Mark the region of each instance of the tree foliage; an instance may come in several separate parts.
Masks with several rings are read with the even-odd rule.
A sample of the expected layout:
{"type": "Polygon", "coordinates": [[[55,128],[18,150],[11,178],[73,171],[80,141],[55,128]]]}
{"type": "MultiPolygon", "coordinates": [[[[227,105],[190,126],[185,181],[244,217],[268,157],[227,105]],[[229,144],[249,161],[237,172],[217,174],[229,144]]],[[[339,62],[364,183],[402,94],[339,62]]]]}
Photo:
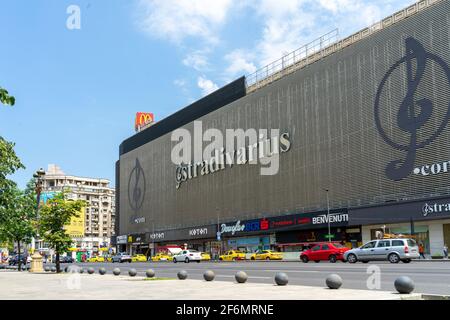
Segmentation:
{"type": "Polygon", "coordinates": [[[8,91],[5,89],[0,87],[0,102],[6,105],[11,105],[12,107],[15,103],[15,99],[14,97],[9,95],[8,91]]]}
{"type": "Polygon", "coordinates": [[[48,200],[46,204],[42,206],[39,212],[39,233],[43,240],[48,243],[50,247],[54,249],[56,254],[56,264],[57,272],[60,272],[60,265],[59,258],[60,254],[67,251],[70,247],[72,243],[72,239],[67,233],[64,226],[69,224],[72,217],[78,217],[80,213],[81,208],[85,206],[85,202],[81,200],[67,200],[67,193],[63,191],[63,192],[57,194],[52,198],[48,200]]]}
{"type": "MultiPolygon", "coordinates": [[[[3,203],[0,209],[0,241],[16,243],[20,254],[20,250],[21,244],[26,244],[30,242],[31,238],[36,235],[35,221],[36,217],[36,209],[35,211],[36,202],[33,192],[19,190],[15,184],[13,186],[5,189],[2,193],[3,203]]],[[[19,258],[19,271],[21,266],[19,258]]]]}

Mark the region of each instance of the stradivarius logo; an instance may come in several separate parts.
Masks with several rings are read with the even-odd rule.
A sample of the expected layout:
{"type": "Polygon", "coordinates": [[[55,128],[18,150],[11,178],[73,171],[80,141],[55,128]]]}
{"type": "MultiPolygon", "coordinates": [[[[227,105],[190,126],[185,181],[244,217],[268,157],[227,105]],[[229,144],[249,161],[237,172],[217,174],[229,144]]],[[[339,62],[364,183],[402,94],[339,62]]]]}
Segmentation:
{"type": "MultiPolygon", "coordinates": [[[[130,174],[128,185],[128,196],[129,204],[132,210],[136,212],[141,208],[144,200],[146,189],[146,181],[144,171],[138,159],[136,158],[135,165],[130,174]]],[[[138,217],[132,217],[134,221],[138,217]]]]}
{"type": "Polygon", "coordinates": [[[431,214],[441,213],[446,212],[450,212],[450,203],[438,204],[437,203],[431,204],[425,203],[422,209],[423,216],[426,217],[431,214]]]}
{"type": "Polygon", "coordinates": [[[387,177],[392,180],[397,181],[404,179],[412,173],[414,169],[417,151],[432,143],[442,132],[448,124],[450,117],[450,101],[447,102],[445,114],[443,118],[436,121],[436,125],[426,138],[419,138],[418,133],[423,126],[430,121],[433,114],[434,102],[427,98],[420,97],[416,93],[419,86],[424,76],[427,66],[430,62],[434,62],[433,67],[434,73],[440,68],[445,73],[447,84],[450,88],[450,69],[443,59],[432,53],[426,51],[422,44],[414,38],[410,37],[405,40],[406,55],[396,62],[388,71],[382,80],[376,94],[374,113],[376,126],[379,133],[385,142],[395,149],[405,152],[405,159],[396,159],[387,164],[385,171],[387,177]],[[389,137],[388,132],[382,127],[382,121],[380,116],[381,110],[380,102],[384,89],[394,72],[396,70],[405,64],[407,92],[405,97],[399,106],[396,119],[396,124],[401,131],[406,132],[409,138],[409,143],[405,144],[396,142],[394,137],[389,137]]]}

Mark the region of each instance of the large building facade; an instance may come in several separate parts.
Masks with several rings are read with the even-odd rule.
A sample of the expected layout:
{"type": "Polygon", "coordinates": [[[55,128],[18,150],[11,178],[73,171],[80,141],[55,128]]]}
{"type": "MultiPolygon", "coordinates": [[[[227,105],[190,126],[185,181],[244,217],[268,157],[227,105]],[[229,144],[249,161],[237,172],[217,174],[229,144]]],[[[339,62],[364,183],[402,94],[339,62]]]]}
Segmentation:
{"type": "MultiPolygon", "coordinates": [[[[203,251],[219,251],[231,248],[253,251],[259,248],[272,248],[284,251],[298,251],[306,243],[331,239],[354,246],[379,236],[379,231],[392,234],[411,234],[424,245],[426,254],[442,254],[443,245],[450,243],[450,125],[450,0],[425,0],[403,10],[366,29],[321,50],[270,76],[249,85],[243,77],[124,141],[120,147],[120,158],[116,164],[117,216],[117,242],[121,250],[142,251],[170,244],[184,244],[203,251]],[[275,138],[279,145],[279,168],[276,174],[261,175],[261,165],[237,164],[207,171],[200,163],[174,163],[172,154],[179,141],[174,141],[173,132],[181,128],[187,130],[194,139],[209,129],[218,129],[225,138],[227,129],[279,130],[275,138]]],[[[235,150],[225,148],[224,153],[235,155],[235,150]]],[[[203,148],[211,142],[204,141],[203,148]]]]}
{"type": "Polygon", "coordinates": [[[44,183],[41,198],[48,197],[55,193],[66,190],[69,199],[86,201],[86,207],[82,209],[79,217],[73,219],[66,229],[73,239],[73,252],[84,252],[88,255],[93,255],[102,254],[110,249],[111,245],[111,238],[115,236],[115,189],[110,187],[110,180],[104,179],[82,177],[70,175],[66,175],[58,166],[51,164],[48,168],[44,177],[44,183]]]}

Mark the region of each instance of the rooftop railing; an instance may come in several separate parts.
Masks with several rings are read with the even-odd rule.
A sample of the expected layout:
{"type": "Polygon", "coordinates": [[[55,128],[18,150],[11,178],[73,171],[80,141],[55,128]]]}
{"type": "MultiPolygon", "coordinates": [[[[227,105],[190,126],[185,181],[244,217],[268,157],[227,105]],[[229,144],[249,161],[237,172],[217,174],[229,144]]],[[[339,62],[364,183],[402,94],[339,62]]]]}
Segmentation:
{"type": "Polygon", "coordinates": [[[282,58],[260,69],[246,77],[247,94],[279,79],[284,76],[304,67],[338,51],[375,33],[423,10],[439,2],[449,0],[421,0],[385,18],[384,19],[341,40],[338,40],[338,30],[336,29],[300,48],[286,55],[282,58]]]}

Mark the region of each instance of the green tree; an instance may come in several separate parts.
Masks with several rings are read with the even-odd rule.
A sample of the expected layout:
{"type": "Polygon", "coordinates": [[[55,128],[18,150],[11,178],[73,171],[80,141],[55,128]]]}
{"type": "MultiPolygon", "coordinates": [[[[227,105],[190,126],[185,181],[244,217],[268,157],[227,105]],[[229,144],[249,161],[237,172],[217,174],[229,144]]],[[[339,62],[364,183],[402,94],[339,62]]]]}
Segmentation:
{"type": "Polygon", "coordinates": [[[11,105],[12,107],[15,103],[15,98],[12,96],[10,96],[7,90],[0,87],[0,102],[6,105],[11,105]]]}
{"type": "Polygon", "coordinates": [[[43,240],[48,243],[50,247],[54,249],[56,253],[56,266],[57,272],[60,272],[60,254],[66,252],[70,247],[72,243],[72,239],[66,232],[64,226],[69,224],[72,217],[78,217],[80,213],[81,208],[85,206],[85,202],[81,200],[67,200],[67,191],[62,192],[57,194],[52,198],[48,200],[46,204],[42,206],[39,212],[39,232],[43,240]]]}
{"type": "MultiPolygon", "coordinates": [[[[15,185],[2,191],[3,204],[0,211],[0,240],[15,243],[17,244],[19,258],[21,253],[21,246],[30,242],[31,238],[36,235],[35,221],[36,217],[36,211],[35,209],[36,203],[33,192],[19,190],[16,185],[15,185]]],[[[18,270],[21,271],[21,259],[18,259],[18,270]]]]}

